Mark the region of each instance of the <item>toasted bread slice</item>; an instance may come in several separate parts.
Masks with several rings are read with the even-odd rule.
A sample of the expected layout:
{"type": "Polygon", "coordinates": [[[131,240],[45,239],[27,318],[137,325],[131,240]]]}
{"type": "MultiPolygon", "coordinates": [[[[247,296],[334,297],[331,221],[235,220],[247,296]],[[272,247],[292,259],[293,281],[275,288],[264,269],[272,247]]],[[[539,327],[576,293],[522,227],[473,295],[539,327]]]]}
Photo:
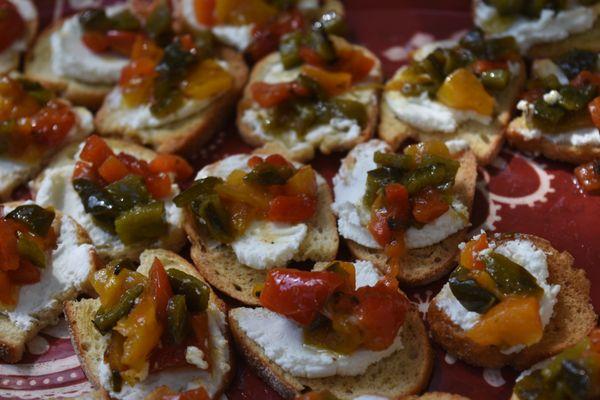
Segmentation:
{"type": "MultiPolygon", "coordinates": [[[[409,138],[420,141],[445,140],[461,139],[466,141],[475,155],[480,165],[487,165],[496,157],[502,147],[504,131],[510,119],[511,113],[525,80],[526,75],[524,63],[520,62],[520,75],[512,79],[508,87],[495,97],[497,104],[496,109],[497,115],[491,124],[484,124],[478,121],[470,120],[460,125],[454,133],[435,132],[425,132],[399,119],[385,99],[385,90],[381,106],[381,117],[379,125],[379,137],[388,142],[395,150],[409,138]]],[[[405,66],[397,71],[392,80],[397,79],[405,66]]]]}
{"type": "Polygon", "coordinates": [[[410,396],[402,397],[398,400],[470,400],[463,396],[459,395],[441,392],[430,392],[424,394],[420,396],[410,396]]]}
{"type": "Polygon", "coordinates": [[[419,393],[428,385],[433,365],[433,354],[425,327],[417,310],[413,306],[407,315],[402,331],[403,348],[369,367],[364,374],[357,376],[336,376],[324,378],[297,378],[286,372],[266,356],[262,348],[245,334],[238,324],[238,315],[243,308],[232,309],[229,313],[229,323],[238,348],[252,368],[256,370],[259,376],[286,399],[292,399],[299,394],[313,390],[317,391],[326,389],[336,396],[341,399],[352,399],[359,395],[374,394],[391,398],[396,398],[400,396],[419,393]]]}
{"type": "MultiPolygon", "coordinates": [[[[237,258],[230,245],[222,245],[215,247],[210,245],[210,240],[206,232],[197,225],[196,219],[187,209],[184,228],[191,243],[191,257],[199,271],[209,283],[229,296],[249,305],[260,305],[254,293],[257,285],[263,284],[267,271],[254,269],[243,265],[237,258]]],[[[330,209],[332,198],[330,189],[326,182],[321,181],[318,186],[317,213],[307,222],[308,232],[298,251],[295,261],[311,260],[316,261],[328,261],[333,259],[337,253],[339,242],[335,218],[330,209]]],[[[271,143],[266,146],[255,150],[253,154],[270,154],[277,153],[287,156],[286,150],[276,143],[271,143]]]]}
{"type": "MultiPolygon", "coordinates": [[[[58,232],[57,248],[52,251],[51,261],[42,272],[40,282],[30,285],[23,286],[20,290],[19,301],[16,308],[9,312],[0,310],[0,358],[3,362],[15,363],[21,360],[27,342],[37,335],[40,330],[47,326],[55,324],[62,313],[64,301],[73,299],[81,293],[91,290],[88,283],[88,279],[94,272],[99,265],[99,260],[88,236],[85,230],[71,218],[57,212],[51,228],[58,232]],[[72,282],[66,283],[60,288],[56,287],[61,279],[71,278],[72,282]],[[74,261],[71,257],[77,257],[74,261]]],[[[8,203],[4,206],[12,209],[23,203],[8,203]]]]}
{"type": "MultiPolygon", "coordinates": [[[[162,385],[171,385],[177,382],[185,388],[188,379],[205,387],[211,398],[217,398],[222,393],[229,383],[234,373],[234,356],[231,338],[226,323],[225,316],[227,308],[224,302],[218,298],[216,294],[211,291],[209,301],[209,325],[211,332],[211,358],[213,365],[210,373],[198,369],[198,377],[191,378],[180,370],[158,372],[148,387],[143,388],[135,386],[136,397],[142,398],[155,388],[162,385]],[[218,330],[220,337],[213,337],[214,328],[218,330]],[[168,374],[168,380],[163,381],[160,377],[168,374]],[[181,379],[176,379],[181,372],[181,379]]],[[[100,370],[100,366],[104,361],[104,355],[107,344],[106,340],[93,325],[93,317],[100,306],[100,299],[85,299],[78,301],[70,301],[65,304],[65,313],[69,326],[73,346],[79,358],[86,376],[94,386],[105,398],[109,398],[109,389],[103,387],[100,370]]],[[[137,271],[147,276],[155,258],[159,259],[167,270],[175,268],[202,280],[196,269],[183,258],[172,252],[160,249],[145,250],[140,257],[140,266],[137,271]]]]}
{"type": "MultiPolygon", "coordinates": [[[[201,145],[211,139],[213,135],[227,120],[227,116],[233,113],[234,107],[240,95],[248,76],[248,69],[241,55],[230,49],[221,49],[220,58],[227,62],[229,71],[234,79],[232,88],[212,101],[210,105],[189,117],[184,119],[175,121],[155,128],[136,129],[128,125],[120,116],[119,110],[123,110],[123,106],[115,104],[107,97],[96,115],[95,121],[98,132],[102,135],[109,136],[117,136],[133,140],[149,146],[159,152],[193,155],[201,145]]],[[[120,90],[116,88],[112,90],[120,90]]]]}
{"type": "MultiPolygon", "coordinates": [[[[586,31],[572,35],[562,40],[549,43],[541,43],[533,46],[528,50],[527,55],[532,58],[550,58],[557,57],[574,49],[587,50],[587,51],[598,52],[600,51],[600,18],[597,18],[592,28],[586,31]]],[[[598,4],[590,7],[596,14],[600,14],[600,6],[598,4]]]]}
{"type": "Polygon", "coordinates": [[[527,129],[526,124],[526,120],[522,115],[512,121],[508,127],[506,135],[508,142],[515,147],[521,150],[536,153],[541,153],[546,157],[550,159],[567,162],[575,164],[580,164],[600,158],[600,146],[591,144],[578,146],[566,144],[555,143],[542,136],[535,139],[529,139],[520,133],[527,129]]]}
{"type": "MultiPolygon", "coordinates": [[[[400,259],[400,270],[398,274],[398,279],[402,285],[411,286],[423,285],[434,281],[449,273],[454,264],[458,251],[458,244],[466,238],[467,228],[453,234],[437,244],[421,248],[409,249],[406,255],[400,259]]],[[[468,208],[470,214],[474,198],[477,173],[477,163],[472,152],[464,151],[459,158],[460,166],[456,176],[454,193],[458,200],[468,208]]],[[[358,259],[370,261],[381,271],[387,271],[388,258],[381,249],[372,249],[359,244],[351,240],[346,241],[352,255],[358,259]]],[[[347,157],[344,161],[350,163],[355,162],[347,157]]]]}
{"type": "Polygon", "coordinates": [[[569,253],[556,251],[547,240],[531,235],[522,234],[520,238],[531,242],[546,254],[549,273],[548,284],[557,284],[561,286],[550,322],[546,327],[541,341],[519,352],[510,354],[503,354],[497,346],[482,346],[467,338],[464,331],[449,318],[437,305],[435,297],[430,305],[427,316],[433,339],[450,353],[470,364],[483,367],[498,368],[507,365],[511,365],[518,369],[525,369],[537,362],[554,355],[576,343],[588,334],[595,326],[597,322],[597,317],[590,302],[590,283],[586,276],[584,271],[573,266],[574,259],[569,253]]]}
{"type": "Polygon", "coordinates": [[[275,137],[268,137],[258,132],[251,126],[243,120],[246,111],[256,106],[252,98],[251,87],[252,83],[263,81],[273,65],[280,62],[280,55],[276,52],[268,55],[255,65],[251,72],[250,78],[237,109],[237,126],[243,140],[251,146],[258,147],[269,141],[275,141],[285,146],[293,159],[302,162],[311,160],[315,155],[317,149],[326,155],[336,151],[349,150],[357,144],[367,141],[375,133],[379,111],[379,88],[373,86],[381,83],[382,79],[381,63],[375,55],[364,47],[350,44],[344,39],[332,36],[331,38],[336,48],[347,46],[351,46],[361,51],[376,62],[371,75],[358,85],[365,84],[366,90],[374,90],[375,98],[366,105],[368,119],[365,126],[357,137],[351,140],[342,140],[329,136],[324,138],[314,145],[304,140],[291,139],[289,144],[275,137]]]}
{"type": "Polygon", "coordinates": [[[72,109],[76,116],[77,125],[69,134],[62,143],[52,147],[36,158],[31,160],[12,160],[5,156],[0,157],[0,200],[4,200],[9,199],[15,188],[33,178],[52,158],[59,150],[74,142],[80,141],[93,131],[93,116],[87,109],[80,107],[76,107],[72,109]]]}
{"type": "Polygon", "coordinates": [[[13,43],[11,46],[0,53],[0,75],[19,68],[21,61],[21,56],[25,53],[26,49],[32,42],[36,36],[39,24],[39,20],[36,7],[31,0],[13,0],[15,1],[8,1],[16,6],[25,23],[25,38],[16,41],[22,43],[13,43]]]}
{"type": "MultiPolygon", "coordinates": [[[[98,254],[104,259],[125,257],[136,258],[147,248],[161,248],[176,251],[182,248],[185,243],[185,233],[180,225],[183,225],[183,214],[169,200],[165,200],[165,205],[169,227],[163,236],[153,241],[145,241],[130,245],[124,245],[116,235],[103,229],[97,224],[79,206],[79,211],[74,211],[71,206],[73,201],[81,202],[79,197],[72,187],[71,178],[73,169],[81,144],[73,144],[59,152],[45,170],[29,184],[34,199],[44,205],[50,205],[75,218],[81,225],[85,227],[96,247],[98,254]]],[[[115,153],[125,152],[149,163],[156,155],[155,151],[130,142],[114,139],[105,139],[107,143],[115,153]]]]}
{"type": "Polygon", "coordinates": [[[97,109],[101,104],[104,98],[109,92],[114,85],[102,84],[92,84],[73,79],[55,74],[52,65],[52,59],[58,55],[53,54],[51,42],[51,35],[60,29],[65,21],[65,19],[61,19],[53,24],[40,33],[34,45],[27,54],[24,69],[24,73],[27,78],[40,82],[50,89],[59,93],[63,97],[69,100],[74,104],[84,106],[93,110],[97,109]]]}

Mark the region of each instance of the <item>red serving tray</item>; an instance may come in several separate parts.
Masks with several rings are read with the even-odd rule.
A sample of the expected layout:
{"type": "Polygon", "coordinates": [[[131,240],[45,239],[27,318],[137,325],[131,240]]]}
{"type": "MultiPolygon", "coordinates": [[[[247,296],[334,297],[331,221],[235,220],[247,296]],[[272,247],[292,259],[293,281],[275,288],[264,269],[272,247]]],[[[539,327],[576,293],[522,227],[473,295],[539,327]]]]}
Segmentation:
{"type": "MultiPolygon", "coordinates": [[[[594,289],[600,284],[600,198],[582,193],[576,184],[571,166],[521,154],[506,147],[491,167],[480,168],[471,231],[476,232],[483,228],[499,232],[519,232],[535,234],[548,239],[557,249],[569,251],[575,258],[577,267],[585,269],[594,289]]],[[[410,50],[429,41],[457,35],[471,26],[468,1],[432,0],[427,1],[411,0],[347,0],[346,6],[353,39],[374,51],[382,60],[385,72],[388,78],[404,60],[410,50]]],[[[62,320],[59,325],[45,330],[28,344],[28,349],[21,363],[14,365],[0,364],[0,399],[41,399],[84,396],[92,389],[80,367],[71,345],[65,324],[62,320]]],[[[468,366],[438,348],[436,352],[436,364],[428,390],[445,391],[464,395],[474,399],[508,399],[517,373],[510,369],[485,369],[468,366]]],[[[275,400],[281,398],[257,377],[240,358],[234,381],[227,394],[230,400],[275,400]]],[[[199,154],[195,164],[199,167],[228,155],[251,150],[238,137],[233,126],[222,132],[199,154]]],[[[36,0],[44,27],[61,16],[82,8],[115,2],[99,0],[36,0]]],[[[423,288],[408,291],[410,299],[415,302],[423,316],[432,297],[440,288],[443,281],[423,288]]],[[[330,180],[338,168],[341,155],[317,157],[311,164],[330,180]]],[[[592,291],[592,300],[596,310],[600,309],[600,291],[592,291]]],[[[342,249],[341,257],[348,252],[342,249]]]]}

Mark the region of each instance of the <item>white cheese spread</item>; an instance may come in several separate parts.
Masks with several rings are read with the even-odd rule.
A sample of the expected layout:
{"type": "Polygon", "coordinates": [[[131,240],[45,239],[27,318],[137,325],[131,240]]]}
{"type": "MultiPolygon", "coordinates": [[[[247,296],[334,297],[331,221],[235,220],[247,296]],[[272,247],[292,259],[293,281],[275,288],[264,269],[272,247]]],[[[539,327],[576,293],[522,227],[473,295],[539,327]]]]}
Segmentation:
{"type": "MultiPolygon", "coordinates": [[[[342,162],[341,168],[333,179],[335,201],[332,205],[332,210],[338,217],[338,231],[344,238],[352,240],[361,245],[371,248],[378,249],[382,248],[375,240],[367,228],[370,218],[370,212],[363,204],[363,197],[366,191],[367,171],[377,168],[372,156],[378,151],[391,152],[390,146],[379,140],[371,140],[371,141],[357,145],[342,162]]],[[[455,200],[448,211],[430,223],[426,224],[420,229],[412,227],[406,231],[405,240],[407,248],[419,248],[428,246],[438,243],[451,235],[468,226],[469,214],[467,208],[461,203],[455,200]]]]}
{"type": "Polygon", "coordinates": [[[186,361],[190,364],[195,365],[199,368],[203,370],[208,369],[209,365],[205,359],[205,356],[202,350],[195,346],[189,346],[186,348],[185,357],[186,361]]]}
{"type": "Polygon", "coordinates": [[[121,391],[117,393],[112,390],[111,379],[111,372],[109,366],[104,362],[98,363],[98,374],[102,385],[109,393],[112,398],[122,400],[136,400],[148,396],[152,391],[161,386],[166,386],[173,391],[178,392],[204,387],[209,395],[213,396],[222,385],[225,375],[230,371],[229,358],[229,345],[225,335],[227,328],[225,321],[225,316],[214,304],[210,304],[208,310],[208,319],[210,343],[209,348],[211,349],[213,362],[210,370],[206,371],[195,368],[187,368],[169,369],[150,374],[142,381],[136,383],[133,387],[124,383],[121,391]]]}
{"type": "Polygon", "coordinates": [[[58,230],[57,248],[52,251],[45,268],[41,268],[41,278],[38,283],[21,286],[19,294],[19,299],[15,309],[8,312],[2,312],[23,331],[30,331],[35,325],[57,319],[62,310],[55,311],[56,307],[64,301],[73,298],[79,293],[86,282],[88,277],[93,271],[94,261],[90,252],[93,248],[91,244],[82,244],[78,234],[78,227],[70,217],[62,216],[58,230]]]}
{"type": "MultiPolygon", "coordinates": [[[[232,242],[231,246],[239,262],[251,268],[258,269],[267,269],[284,266],[297,255],[308,232],[308,226],[303,223],[294,224],[282,223],[276,223],[268,221],[254,221],[243,234],[232,242]]],[[[251,170],[246,164],[252,155],[238,154],[226,158],[216,163],[204,167],[197,175],[196,180],[212,176],[219,177],[225,179],[236,169],[247,172],[251,170]]]]}
{"type": "Polygon", "coordinates": [[[94,84],[114,85],[118,81],[122,69],[129,63],[127,58],[122,56],[110,54],[97,54],[88,49],[82,41],[83,30],[78,19],[78,14],[66,19],[62,24],[59,29],[52,33],[50,39],[52,51],[52,69],[55,74],[87,83],[94,84]]]}
{"type": "Polygon", "coordinates": [[[565,85],[569,83],[569,79],[559,67],[552,60],[548,59],[535,59],[532,64],[532,74],[533,78],[541,79],[546,78],[552,75],[556,77],[561,85],[565,85]]]}
{"type": "MultiPolygon", "coordinates": [[[[308,345],[304,343],[302,327],[295,322],[269,310],[262,308],[244,308],[238,309],[237,320],[241,330],[261,347],[267,357],[287,372],[297,377],[314,378],[320,378],[332,376],[355,376],[364,373],[369,366],[390,355],[402,348],[401,329],[391,346],[382,351],[373,351],[360,349],[349,355],[342,355],[308,345]]],[[[363,261],[358,261],[354,263],[357,272],[356,277],[356,287],[371,286],[377,282],[379,274],[371,262],[363,261]]]]}
{"type": "MultiPolygon", "coordinates": [[[[543,251],[535,246],[532,242],[520,239],[515,239],[501,244],[494,248],[490,246],[496,252],[507,257],[524,268],[534,276],[538,285],[542,288],[544,293],[540,301],[540,308],[539,312],[542,323],[544,327],[548,324],[553,314],[553,310],[557,300],[557,296],[560,290],[560,285],[552,285],[548,284],[548,278],[549,274],[546,255],[543,251]]],[[[439,309],[443,311],[451,320],[454,323],[466,331],[474,327],[481,319],[481,315],[477,313],[466,310],[456,298],[450,289],[449,285],[447,282],[440,292],[435,298],[436,303],[439,309]]],[[[510,354],[522,350],[524,346],[514,346],[513,348],[505,349],[501,351],[506,354],[510,354]]]]}
{"type": "MultiPolygon", "coordinates": [[[[528,19],[524,17],[518,17],[505,29],[501,32],[493,33],[492,37],[510,36],[514,37],[522,52],[526,51],[532,46],[539,43],[555,42],[567,38],[569,35],[585,31],[592,27],[597,17],[593,7],[573,6],[562,11],[557,12],[549,9],[543,9],[538,19],[528,19]]],[[[499,17],[497,10],[481,1],[478,1],[475,10],[475,25],[485,28],[495,23],[493,21],[499,17]]]]}
{"type": "Polygon", "coordinates": [[[421,130],[428,132],[434,132],[451,133],[456,131],[461,124],[473,120],[486,125],[490,124],[493,119],[489,116],[483,115],[471,110],[460,110],[448,107],[441,103],[430,99],[426,92],[419,96],[406,97],[397,91],[393,90],[384,92],[384,99],[397,118],[421,130]]]}

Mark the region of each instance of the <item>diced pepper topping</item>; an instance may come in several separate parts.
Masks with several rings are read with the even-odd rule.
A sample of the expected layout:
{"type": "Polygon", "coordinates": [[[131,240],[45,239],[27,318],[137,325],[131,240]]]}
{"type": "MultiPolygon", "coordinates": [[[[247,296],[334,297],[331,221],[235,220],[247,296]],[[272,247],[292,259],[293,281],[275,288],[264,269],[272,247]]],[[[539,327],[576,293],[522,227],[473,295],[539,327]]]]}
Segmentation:
{"type": "Polygon", "coordinates": [[[488,94],[480,81],[467,69],[461,68],[449,75],[437,92],[437,99],[442,103],[450,107],[462,110],[471,110],[483,115],[490,116],[493,114],[495,103],[494,98],[488,94]]]}
{"type": "Polygon", "coordinates": [[[584,191],[589,192],[595,192],[600,191],[600,160],[596,160],[579,166],[575,169],[575,175],[580,185],[584,191]]]}
{"type": "Polygon", "coordinates": [[[164,323],[167,317],[167,304],[169,300],[174,294],[170,285],[168,276],[162,263],[157,257],[155,259],[149,273],[152,295],[156,308],[156,312],[158,320],[164,323]]]}

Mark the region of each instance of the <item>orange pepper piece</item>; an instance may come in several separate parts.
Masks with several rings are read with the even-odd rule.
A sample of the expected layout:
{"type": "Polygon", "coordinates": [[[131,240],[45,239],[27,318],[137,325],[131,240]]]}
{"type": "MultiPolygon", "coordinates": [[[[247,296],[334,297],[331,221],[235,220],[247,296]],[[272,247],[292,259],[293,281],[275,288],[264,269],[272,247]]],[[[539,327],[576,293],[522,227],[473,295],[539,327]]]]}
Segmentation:
{"type": "Polygon", "coordinates": [[[345,72],[331,72],[312,65],[304,64],[301,69],[303,74],[317,82],[330,96],[333,96],[342,93],[350,88],[352,81],[352,74],[345,72]]]}
{"type": "Polygon", "coordinates": [[[447,77],[437,93],[437,100],[449,107],[461,110],[470,110],[486,116],[491,116],[494,110],[495,102],[494,98],[486,91],[483,85],[472,72],[464,68],[460,68],[447,77]]]}
{"type": "Polygon", "coordinates": [[[470,270],[481,270],[485,269],[485,263],[475,256],[475,254],[489,247],[486,234],[482,233],[478,239],[469,241],[461,252],[460,257],[460,265],[470,270]]]}

